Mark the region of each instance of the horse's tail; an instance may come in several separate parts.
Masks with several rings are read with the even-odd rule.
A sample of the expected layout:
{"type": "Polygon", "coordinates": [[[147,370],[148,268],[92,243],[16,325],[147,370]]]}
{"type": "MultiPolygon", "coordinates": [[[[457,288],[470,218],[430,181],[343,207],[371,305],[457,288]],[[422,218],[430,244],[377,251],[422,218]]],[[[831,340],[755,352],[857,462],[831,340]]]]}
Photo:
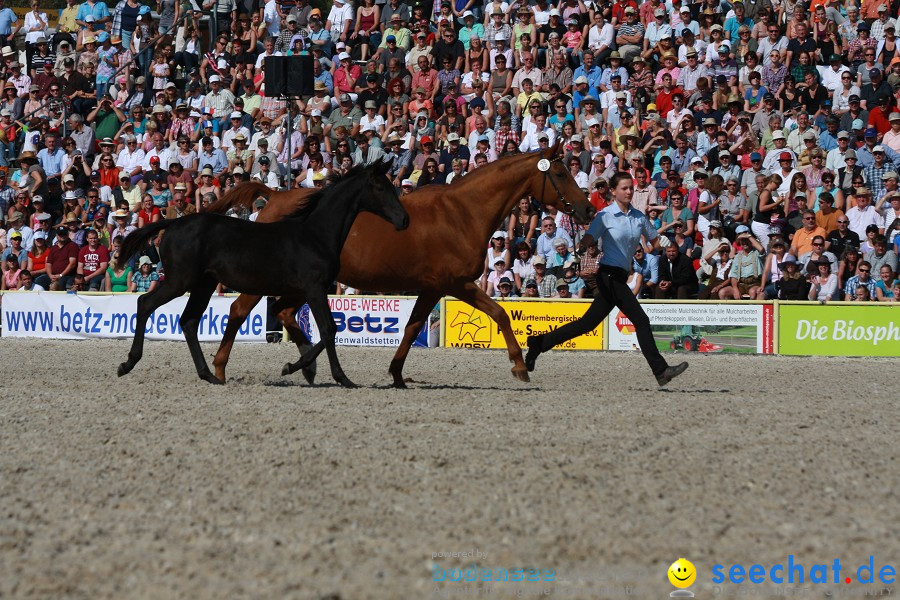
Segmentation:
{"type": "Polygon", "coordinates": [[[124,238],[122,245],[119,251],[117,261],[119,268],[123,268],[131,257],[144,247],[147,241],[164,229],[174,224],[178,219],[163,219],[161,220],[136,230],[124,238]]]}
{"type": "Polygon", "coordinates": [[[252,202],[261,195],[268,196],[271,192],[270,188],[259,182],[246,182],[237,186],[233,189],[225,194],[222,198],[211,204],[203,212],[218,214],[224,214],[229,209],[235,206],[240,206],[251,208],[252,202]]]}

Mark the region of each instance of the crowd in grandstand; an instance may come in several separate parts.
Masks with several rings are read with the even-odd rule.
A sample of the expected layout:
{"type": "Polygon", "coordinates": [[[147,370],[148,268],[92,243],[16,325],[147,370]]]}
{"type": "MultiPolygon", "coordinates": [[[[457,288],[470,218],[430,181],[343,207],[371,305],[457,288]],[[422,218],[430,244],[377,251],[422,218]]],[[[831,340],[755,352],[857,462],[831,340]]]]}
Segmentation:
{"type": "MultiPolygon", "coordinates": [[[[0,2],[0,205],[3,289],[146,291],[163,275],[153,246],[127,268],[114,268],[112,259],[122,238],[145,224],[199,212],[239,183],[255,179],[272,189],[325,186],[327,174],[386,157],[393,159],[389,175],[402,195],[424,186],[446,185],[503,156],[560,146],[566,166],[598,210],[610,203],[608,181],[619,170],[632,173],[635,208],[645,212],[665,239],[663,252],[638,249],[629,286],[645,298],[781,299],[891,301],[900,298],[897,275],[900,220],[900,53],[895,35],[900,3],[811,0],[596,1],[466,0],[333,2],[330,7],[274,0],[161,0],[153,6],[135,0],[68,2],[54,27],[37,0],[23,18],[0,2]],[[311,55],[315,94],[298,100],[266,95],[265,57],[311,55]]],[[[581,297],[592,294],[600,248],[575,254],[584,226],[523,197],[489,243],[481,282],[494,297],[581,297]]],[[[232,216],[253,219],[266,202],[259,197],[250,211],[238,208],[232,216]]]]}

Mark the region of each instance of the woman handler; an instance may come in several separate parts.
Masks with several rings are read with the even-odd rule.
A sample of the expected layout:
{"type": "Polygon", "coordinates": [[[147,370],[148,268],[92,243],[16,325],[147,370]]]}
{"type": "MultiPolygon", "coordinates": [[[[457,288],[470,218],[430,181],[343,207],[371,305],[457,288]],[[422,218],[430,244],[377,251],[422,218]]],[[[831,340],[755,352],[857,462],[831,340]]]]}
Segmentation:
{"type": "Polygon", "coordinates": [[[615,305],[634,323],[640,347],[660,386],[665,385],[688,368],[686,361],[671,368],[659,352],[651,330],[649,320],[627,284],[635,250],[640,246],[642,234],[656,248],[672,243],[666,237],[661,238],[644,214],[631,206],[634,187],[631,174],[619,171],[610,181],[614,202],[596,216],[580,245],[586,247],[595,244],[598,237],[602,242],[603,253],[596,277],[598,290],[593,302],[581,318],[557,329],[538,336],[529,336],[527,340],[528,351],[524,361],[528,370],[533,372],[538,355],[557,345],[593,330],[605,319],[615,305]]]}

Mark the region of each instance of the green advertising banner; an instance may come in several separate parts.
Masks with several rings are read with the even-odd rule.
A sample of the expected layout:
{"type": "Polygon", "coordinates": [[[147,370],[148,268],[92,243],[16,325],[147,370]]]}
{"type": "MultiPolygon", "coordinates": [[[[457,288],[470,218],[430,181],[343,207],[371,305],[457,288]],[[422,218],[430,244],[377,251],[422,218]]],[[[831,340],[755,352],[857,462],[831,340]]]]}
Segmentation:
{"type": "Polygon", "coordinates": [[[900,306],[892,304],[843,304],[792,304],[778,303],[779,354],[795,355],[844,356],[900,356],[900,306]]]}

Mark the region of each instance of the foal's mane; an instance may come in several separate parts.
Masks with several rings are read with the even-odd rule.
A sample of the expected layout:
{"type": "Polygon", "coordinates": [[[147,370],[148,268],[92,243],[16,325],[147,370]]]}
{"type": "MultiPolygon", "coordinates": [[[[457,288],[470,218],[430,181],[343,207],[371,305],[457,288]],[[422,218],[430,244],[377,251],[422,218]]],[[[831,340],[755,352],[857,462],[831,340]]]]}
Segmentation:
{"type": "Polygon", "coordinates": [[[283,218],[303,218],[308,216],[319,204],[323,197],[327,196],[335,192],[334,187],[341,184],[356,184],[360,189],[354,189],[346,191],[342,190],[341,193],[348,195],[353,195],[364,192],[367,185],[367,181],[363,181],[363,177],[358,177],[367,167],[364,165],[357,165],[342,174],[332,170],[327,176],[325,182],[325,187],[310,195],[298,205],[297,209],[283,218]]]}

